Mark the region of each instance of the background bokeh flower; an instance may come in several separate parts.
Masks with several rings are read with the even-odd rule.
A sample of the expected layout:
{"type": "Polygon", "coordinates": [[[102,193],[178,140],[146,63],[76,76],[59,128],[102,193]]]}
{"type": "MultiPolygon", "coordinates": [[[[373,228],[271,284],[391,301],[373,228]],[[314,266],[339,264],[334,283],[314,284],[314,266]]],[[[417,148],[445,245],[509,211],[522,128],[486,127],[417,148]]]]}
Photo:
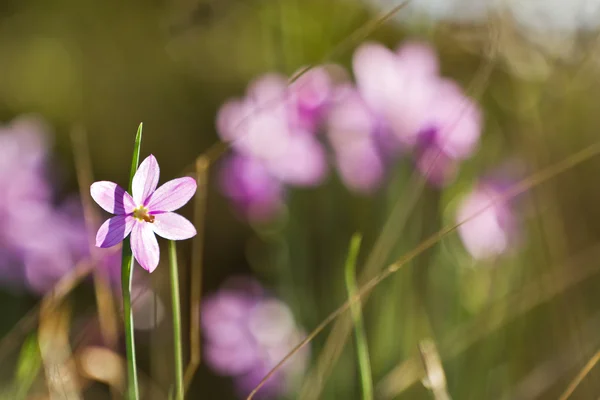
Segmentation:
{"type": "Polygon", "coordinates": [[[459,234],[466,249],[473,258],[479,260],[492,259],[500,256],[510,251],[512,246],[517,245],[516,238],[517,234],[516,227],[516,215],[510,200],[504,198],[507,185],[502,185],[498,182],[491,180],[477,183],[471,192],[464,197],[458,207],[456,215],[457,223],[462,223],[458,229],[459,234]]]}
{"type": "MultiPolygon", "coordinates": [[[[278,362],[303,338],[303,331],[297,326],[292,313],[287,305],[265,291],[256,280],[245,277],[235,277],[224,283],[220,289],[203,300],[202,323],[205,339],[205,352],[209,365],[215,372],[232,377],[241,396],[247,395],[278,362]]],[[[307,366],[309,351],[305,347],[295,355],[271,378],[260,392],[259,398],[279,398],[291,393],[307,366]]]]}
{"type": "Polygon", "coordinates": [[[49,167],[50,145],[51,139],[48,129],[40,118],[33,116],[23,116],[0,128],[0,218],[3,222],[0,226],[0,246],[4,255],[1,261],[3,274],[0,278],[10,287],[21,286],[40,294],[48,291],[87,254],[88,242],[80,204],[76,198],[56,205],[53,184],[50,179],[49,167]]]}
{"type": "MultiPolygon", "coordinates": [[[[349,239],[355,232],[364,236],[357,266],[359,284],[382,272],[387,277],[371,288],[362,308],[376,398],[422,400],[433,396],[418,350],[425,336],[435,340],[449,398],[558,398],[597,349],[599,201],[597,140],[600,62],[596,38],[598,1],[440,1],[380,2],[382,8],[371,7],[373,0],[146,2],[4,1],[0,6],[0,115],[2,122],[0,154],[0,333],[0,382],[0,398],[61,397],[62,392],[50,393],[52,364],[38,355],[38,327],[60,321],[76,362],[92,329],[116,334],[103,343],[115,362],[110,373],[122,380],[123,337],[120,323],[120,248],[90,249],[81,238],[95,235],[99,226],[94,203],[86,212],[87,230],[68,198],[79,191],[88,207],[87,186],[100,177],[127,183],[135,128],[144,121],[143,154],[155,153],[164,176],[198,176],[204,192],[180,214],[197,222],[199,236],[178,246],[185,360],[201,360],[189,385],[188,398],[231,399],[244,396],[265,374],[269,362],[242,374],[219,372],[208,360],[218,360],[221,368],[244,370],[255,353],[209,350],[219,338],[233,341],[234,329],[189,331],[211,305],[196,301],[197,293],[219,294],[222,281],[239,273],[253,277],[275,292],[246,297],[271,299],[246,312],[245,326],[245,338],[265,344],[292,327],[314,330],[348,299],[343,277],[349,239]],[[492,205],[470,232],[454,229],[460,208],[475,210],[488,207],[487,195],[467,201],[483,185],[495,192],[522,187],[527,201],[502,205],[510,217],[492,205]],[[69,292],[49,291],[60,277],[81,277],[90,256],[109,277],[110,288],[102,288],[100,274],[83,278],[69,292]],[[524,160],[528,173],[500,184],[485,172],[509,159],[524,160]],[[38,123],[21,125],[19,114],[37,111],[54,130],[54,135],[27,135],[38,123]],[[48,324],[35,316],[35,303],[61,300],[48,324]],[[201,335],[207,351],[192,355],[201,335]],[[353,101],[343,99],[344,88],[351,90],[353,101]],[[313,67],[296,80],[304,65],[313,67]]],[[[297,367],[307,373],[283,395],[260,391],[279,399],[357,399],[363,396],[351,320],[341,315],[310,341],[312,356],[297,367]]],[[[147,294],[145,307],[135,305],[140,378],[153,396],[166,399],[173,380],[168,268],[158,268],[151,276],[138,267],[133,288],[147,294]]],[[[591,370],[572,397],[597,399],[600,387],[591,370]]],[[[108,387],[87,377],[80,397],[107,398],[108,387]]],[[[277,362],[290,347],[269,347],[267,359],[277,362]]]]}

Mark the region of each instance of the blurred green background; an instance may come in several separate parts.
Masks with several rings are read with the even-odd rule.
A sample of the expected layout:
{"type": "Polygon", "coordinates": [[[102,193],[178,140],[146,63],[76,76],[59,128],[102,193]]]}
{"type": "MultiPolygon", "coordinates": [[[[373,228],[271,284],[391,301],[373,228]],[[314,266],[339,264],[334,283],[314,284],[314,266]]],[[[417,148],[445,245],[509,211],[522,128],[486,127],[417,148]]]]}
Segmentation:
{"type": "MultiPolygon", "coordinates": [[[[273,69],[288,74],[305,65],[328,61],[348,66],[352,51],[365,35],[351,36],[377,14],[362,3],[345,0],[266,0],[80,1],[3,1],[0,5],[0,115],[5,122],[22,113],[40,113],[54,129],[54,155],[63,194],[78,190],[70,134],[78,126],[86,131],[95,178],[126,182],[133,138],[138,122],[144,121],[143,155],[152,153],[161,161],[162,180],[193,172],[194,160],[218,141],[214,125],[215,113],[225,99],[242,94],[250,79],[273,69]]],[[[387,222],[392,227],[384,232],[391,244],[389,254],[380,257],[378,270],[416,247],[426,237],[454,221],[454,198],[469,188],[480,173],[514,159],[524,163],[527,176],[597,142],[600,123],[598,48],[593,34],[580,35],[569,54],[550,54],[517,35],[509,18],[465,26],[414,20],[403,26],[388,20],[368,36],[393,47],[407,36],[431,40],[439,51],[443,73],[459,81],[481,103],[487,119],[480,152],[464,165],[458,183],[444,191],[425,189],[412,207],[409,195],[422,186],[411,177],[410,163],[400,162],[389,186],[370,199],[350,194],[333,175],[325,186],[312,190],[296,190],[290,195],[286,217],[275,226],[252,227],[237,219],[216,188],[211,170],[206,218],[203,292],[209,292],[234,273],[252,273],[290,304],[300,325],[310,331],[346,299],[343,270],[350,235],[358,230],[364,237],[358,270],[387,222]],[[391,212],[399,202],[401,214],[391,212]]],[[[598,172],[600,161],[596,156],[544,182],[523,195],[523,242],[519,251],[491,265],[473,265],[453,232],[378,286],[364,310],[378,398],[427,399],[432,393],[422,385],[417,345],[426,336],[436,341],[448,383],[448,390],[453,399],[556,399],[599,346],[598,275],[600,224],[598,172]],[[391,378],[383,379],[406,359],[412,363],[391,378]],[[414,383],[401,393],[393,388],[413,379],[414,383]]],[[[165,391],[170,383],[170,326],[166,322],[154,331],[140,335],[141,368],[165,391]]],[[[349,341],[317,399],[360,399],[353,342],[349,341]]],[[[233,397],[229,379],[215,376],[203,365],[192,385],[189,398],[222,399],[233,397]]],[[[6,314],[0,324],[6,334],[39,299],[7,293],[0,307],[6,314]]],[[[21,329],[2,369],[2,382],[11,381],[23,340],[35,329],[21,329]]],[[[599,373],[593,369],[571,398],[592,399],[600,394],[599,373]]],[[[94,315],[91,293],[82,288],[69,296],[82,301],[74,309],[75,315],[94,315]]],[[[330,332],[328,328],[312,342],[312,364],[316,366],[330,332]]],[[[156,290],[168,299],[165,268],[151,277],[156,290]]],[[[99,385],[87,391],[88,398],[107,398],[107,390],[99,385]]],[[[306,390],[319,388],[319,378],[308,381],[306,390]]],[[[180,247],[189,265],[189,244],[180,247]]],[[[184,299],[190,289],[183,285],[184,299]]],[[[191,205],[183,213],[191,216],[191,205]]]]}

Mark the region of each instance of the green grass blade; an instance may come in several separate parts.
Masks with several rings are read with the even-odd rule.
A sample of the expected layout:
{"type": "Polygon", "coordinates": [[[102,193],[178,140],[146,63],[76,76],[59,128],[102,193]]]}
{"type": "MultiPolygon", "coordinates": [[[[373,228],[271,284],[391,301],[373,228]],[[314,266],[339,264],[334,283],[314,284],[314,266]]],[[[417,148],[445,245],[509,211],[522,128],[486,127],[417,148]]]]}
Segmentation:
{"type": "MultiPolygon", "coordinates": [[[[130,400],[139,400],[139,391],[136,364],[136,360],[133,315],[131,305],[131,288],[133,275],[134,261],[130,244],[130,238],[128,237],[123,241],[122,256],[122,286],[123,304],[124,332],[125,336],[128,380],[127,398],[130,400]]],[[[135,140],[132,161],[129,185],[130,194],[132,190],[132,181],[138,167],[142,137],[143,123],[139,124],[135,140]]]]}
{"type": "Polygon", "coordinates": [[[138,167],[139,163],[141,144],[142,139],[143,123],[140,123],[138,127],[135,139],[134,145],[134,149],[132,158],[132,162],[130,174],[129,186],[128,186],[130,195],[132,192],[132,185],[133,179],[138,167]]]}
{"type": "Polygon", "coordinates": [[[173,331],[174,349],[175,379],[175,394],[174,398],[177,400],[183,400],[184,396],[183,365],[181,335],[181,320],[180,299],[178,275],[178,266],[175,241],[169,241],[170,275],[171,286],[172,304],[173,331]]]}
{"type": "Polygon", "coordinates": [[[38,346],[37,335],[33,332],[26,339],[21,349],[15,375],[14,388],[14,393],[13,398],[18,399],[26,399],[29,391],[39,373],[42,365],[42,361],[38,346]]]}
{"type": "MultiPolygon", "coordinates": [[[[360,300],[351,304],[350,309],[355,332],[357,356],[364,400],[373,400],[373,386],[370,359],[363,320],[360,300]]],[[[357,292],[356,273],[356,263],[360,248],[362,239],[360,234],[354,234],[351,240],[350,247],[345,267],[345,278],[348,295],[351,302],[357,292]]]]}

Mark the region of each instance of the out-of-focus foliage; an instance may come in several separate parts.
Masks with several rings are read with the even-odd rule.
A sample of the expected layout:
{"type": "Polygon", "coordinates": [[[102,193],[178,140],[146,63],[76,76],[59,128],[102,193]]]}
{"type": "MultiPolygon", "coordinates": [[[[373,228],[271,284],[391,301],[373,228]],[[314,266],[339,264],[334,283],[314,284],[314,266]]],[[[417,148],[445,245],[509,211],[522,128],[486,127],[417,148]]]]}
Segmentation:
{"type": "MultiPolygon", "coordinates": [[[[282,216],[270,224],[249,224],[237,217],[217,186],[219,160],[211,159],[204,226],[203,293],[216,291],[229,275],[253,274],[293,318],[294,327],[309,332],[347,299],[343,268],[350,236],[359,231],[364,238],[357,268],[360,276],[377,274],[443,227],[454,225],[472,190],[480,188],[493,171],[507,172],[510,187],[555,168],[514,200],[520,223],[494,232],[515,246],[506,254],[477,261],[473,250],[487,238],[471,235],[473,246],[463,245],[466,236],[453,230],[379,284],[364,302],[364,316],[377,398],[424,399],[432,396],[425,384],[418,347],[423,339],[432,339],[441,359],[449,394],[455,399],[510,399],[557,398],[598,347],[598,266],[600,223],[598,174],[600,159],[596,156],[572,165],[559,163],[585,148],[592,154],[598,143],[600,72],[597,38],[593,29],[578,33],[548,32],[525,35],[509,14],[494,14],[483,20],[467,22],[394,19],[364,31],[381,9],[348,0],[262,0],[84,1],[4,0],[0,5],[0,115],[5,124],[22,114],[37,113],[53,128],[49,180],[56,192],[51,202],[56,206],[78,189],[74,157],[73,132],[85,131],[94,179],[126,183],[135,127],[142,120],[146,129],[142,152],[160,158],[164,179],[194,173],[195,159],[219,141],[215,123],[218,108],[230,98],[243,96],[249,81],[272,71],[288,76],[305,65],[335,62],[351,70],[351,54],[367,38],[392,48],[409,37],[430,42],[438,51],[442,75],[456,80],[483,110],[483,133],[476,154],[462,163],[457,181],[444,189],[427,186],[415,173],[409,158],[396,163],[386,184],[371,196],[353,194],[334,173],[317,188],[290,190],[282,216]]],[[[0,387],[2,393],[29,386],[32,393],[45,393],[52,370],[29,345],[39,326],[51,327],[53,318],[67,326],[72,360],[82,366],[85,398],[102,399],[122,390],[121,362],[119,294],[113,296],[114,270],[103,286],[95,286],[74,268],[71,278],[79,284],[52,313],[27,314],[41,299],[9,285],[1,294],[0,387]],[[89,368],[90,359],[110,361],[105,369],[89,368]]],[[[148,398],[165,399],[172,381],[170,318],[162,302],[169,294],[166,267],[150,275],[141,274],[134,280],[154,291],[145,293],[138,332],[140,379],[148,398]]],[[[355,349],[339,328],[326,329],[310,343],[309,370],[291,398],[358,399],[360,391],[355,349]]],[[[236,398],[231,379],[217,375],[203,362],[190,387],[189,398],[236,398]]],[[[191,245],[183,244],[181,250],[184,329],[190,328],[189,310],[191,245]]],[[[595,398],[600,391],[594,369],[576,390],[576,398],[595,398]]],[[[192,220],[192,206],[182,210],[192,220]]],[[[505,210],[494,209],[492,219],[505,210]]]]}

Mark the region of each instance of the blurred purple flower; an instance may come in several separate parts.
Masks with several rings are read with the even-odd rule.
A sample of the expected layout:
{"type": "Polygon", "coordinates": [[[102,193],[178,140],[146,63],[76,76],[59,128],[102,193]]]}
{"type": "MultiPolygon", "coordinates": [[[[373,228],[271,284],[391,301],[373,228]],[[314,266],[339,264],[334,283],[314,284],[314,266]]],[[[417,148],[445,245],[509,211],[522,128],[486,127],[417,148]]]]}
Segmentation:
{"type": "MultiPolygon", "coordinates": [[[[276,364],[301,340],[304,334],[297,326],[290,310],[284,303],[268,295],[256,281],[248,278],[235,278],[229,280],[219,291],[207,297],[203,302],[202,323],[205,340],[205,351],[207,363],[215,372],[232,377],[241,396],[247,395],[276,364]]],[[[260,391],[259,396],[263,398],[278,397],[288,394],[294,389],[295,380],[301,377],[307,365],[309,350],[303,349],[298,352],[271,377],[260,391]]]]}
{"type": "Polygon", "coordinates": [[[507,252],[516,241],[516,217],[510,202],[501,198],[507,186],[494,181],[483,181],[476,185],[474,189],[463,199],[459,205],[456,216],[457,223],[462,223],[457,230],[466,249],[475,260],[492,259],[507,252]]]}
{"type": "Polygon", "coordinates": [[[478,144],[481,132],[481,112],[477,105],[463,93],[459,86],[447,79],[440,82],[435,100],[431,103],[431,110],[423,124],[421,132],[434,132],[433,137],[428,139],[451,159],[464,160],[472,155],[478,144]]]}
{"type": "Polygon", "coordinates": [[[255,221],[262,221],[270,219],[278,213],[283,205],[284,189],[280,181],[269,174],[267,170],[258,160],[235,154],[225,160],[220,171],[220,184],[222,192],[232,201],[239,212],[246,217],[255,221]]]}
{"type": "Polygon", "coordinates": [[[439,81],[437,73],[437,60],[434,52],[427,46],[415,43],[404,44],[396,53],[379,44],[367,43],[360,46],[355,52],[353,58],[353,67],[358,89],[368,105],[378,116],[386,120],[394,134],[404,143],[409,146],[413,146],[416,142],[419,134],[431,110],[431,102],[435,98],[439,81]]]}
{"type": "Polygon", "coordinates": [[[326,175],[327,169],[325,151],[315,136],[316,131],[329,98],[331,87],[327,73],[318,67],[309,71],[288,87],[285,77],[275,74],[268,74],[252,82],[247,89],[246,97],[229,101],[222,106],[217,115],[217,129],[222,139],[231,143],[235,151],[246,157],[260,161],[269,174],[287,184],[298,186],[313,186],[322,182],[326,175]]]}
{"type": "Polygon", "coordinates": [[[469,98],[465,96],[457,85],[448,81],[442,81],[436,98],[432,103],[431,111],[425,122],[418,139],[416,149],[417,168],[427,177],[430,182],[438,186],[444,186],[452,182],[456,176],[460,161],[467,159],[473,154],[477,147],[481,131],[481,114],[479,109],[469,98]]]}
{"type": "Polygon", "coordinates": [[[45,176],[45,167],[48,146],[46,133],[42,122],[32,117],[21,117],[10,124],[0,128],[0,216],[4,219],[10,216],[18,217],[19,211],[24,204],[35,202],[45,202],[50,200],[52,195],[50,186],[45,176]]]}
{"type": "Polygon", "coordinates": [[[366,44],[358,48],[354,56],[353,64],[359,90],[365,101],[375,114],[386,121],[394,135],[408,147],[415,149],[416,167],[435,185],[442,186],[452,182],[457,173],[459,162],[471,156],[477,147],[481,131],[481,113],[477,105],[464,94],[458,85],[439,76],[437,59],[432,49],[425,45],[413,42],[408,42],[399,48],[396,53],[378,44],[366,44]]]}
{"type": "Polygon", "coordinates": [[[75,265],[89,254],[89,247],[87,239],[87,232],[81,212],[81,204],[73,198],[71,203],[63,204],[58,210],[45,209],[40,212],[46,212],[46,216],[37,215],[44,220],[43,224],[32,224],[28,226],[28,232],[22,232],[27,239],[23,244],[25,276],[30,287],[38,293],[44,293],[52,289],[57,282],[72,269],[75,265]]]}
{"type": "Polygon", "coordinates": [[[415,163],[416,167],[427,180],[431,184],[438,187],[443,187],[454,181],[458,172],[458,162],[448,156],[436,145],[435,138],[435,131],[431,130],[431,139],[427,139],[428,135],[422,136],[422,141],[415,151],[415,163]]]}
{"type": "MultiPolygon", "coordinates": [[[[297,125],[311,132],[315,133],[330,103],[332,94],[334,89],[329,74],[324,67],[315,67],[308,70],[289,86],[289,90],[297,111],[298,119],[297,125]]],[[[295,73],[298,73],[304,69],[301,69],[295,73]]]]}
{"type": "Polygon", "coordinates": [[[0,264],[2,279],[13,284],[25,284],[29,289],[41,294],[52,288],[69,270],[87,254],[86,232],[80,212],[80,205],[78,201],[65,202],[57,209],[52,203],[53,194],[48,180],[45,175],[48,146],[47,129],[41,120],[33,117],[21,117],[4,127],[0,128],[0,217],[2,221],[0,228],[0,264]]]}
{"type": "Polygon", "coordinates": [[[131,233],[131,248],[134,256],[142,268],[152,273],[157,266],[159,261],[159,248],[155,234],[170,240],[182,240],[192,238],[196,233],[195,228],[187,219],[173,212],[187,203],[195,193],[198,184],[193,178],[185,177],[172,180],[167,182],[157,189],[160,170],[157,162],[153,155],[149,155],[140,165],[134,176],[132,184],[132,196],[115,183],[106,181],[95,182],[91,187],[91,196],[104,210],[116,215],[108,220],[99,228],[96,238],[96,246],[104,248],[111,247],[119,243],[131,233]]]}
{"type": "Polygon", "coordinates": [[[336,165],[341,178],[345,185],[353,191],[369,193],[377,189],[382,182],[385,172],[385,158],[378,146],[378,141],[382,136],[377,132],[384,129],[380,120],[370,110],[354,87],[346,85],[338,88],[336,99],[328,113],[327,126],[328,137],[334,151],[336,165]]]}

